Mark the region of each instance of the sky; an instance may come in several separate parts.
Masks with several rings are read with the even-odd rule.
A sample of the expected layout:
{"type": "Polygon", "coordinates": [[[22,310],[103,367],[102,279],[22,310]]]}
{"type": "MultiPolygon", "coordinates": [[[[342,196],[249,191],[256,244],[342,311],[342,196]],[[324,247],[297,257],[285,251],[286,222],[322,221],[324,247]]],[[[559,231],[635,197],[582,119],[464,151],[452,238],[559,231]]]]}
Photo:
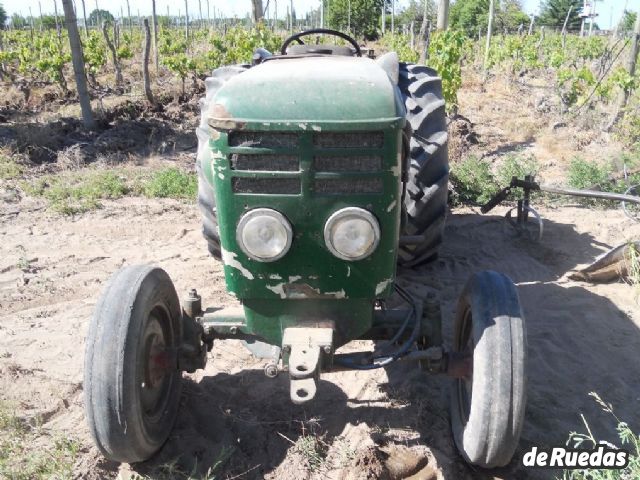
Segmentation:
{"type": "MultiPolygon", "coordinates": [[[[640,10],[640,0],[598,0],[596,4],[596,10],[600,14],[596,21],[603,29],[607,29],[621,18],[624,8],[640,10]]],[[[58,12],[62,12],[61,0],[0,0],[8,14],[18,13],[22,15],[29,15],[29,6],[34,16],[39,14],[39,4],[41,4],[43,14],[54,13],[54,1],[58,2],[58,12]]],[[[215,8],[226,16],[232,16],[244,17],[250,10],[250,0],[209,0],[210,9],[215,8]]],[[[126,0],[85,0],[88,12],[95,8],[96,3],[103,9],[111,11],[114,15],[118,15],[122,7],[126,13],[126,0]]],[[[168,4],[172,15],[178,14],[178,10],[184,11],[184,0],[156,0],[157,10],[160,14],[166,13],[168,4]]],[[[151,11],[151,0],[129,0],[132,15],[137,15],[138,9],[141,15],[149,15],[151,11]]],[[[293,0],[293,4],[298,16],[320,5],[320,0],[293,0]]],[[[270,8],[273,15],[274,4],[277,4],[279,18],[284,18],[289,0],[270,0],[270,8]]],[[[187,0],[192,16],[197,18],[198,2],[202,3],[203,16],[206,16],[207,0],[187,0]]],[[[538,13],[541,0],[522,0],[524,9],[528,13],[538,13]]],[[[396,4],[400,8],[408,4],[410,0],[396,0],[396,4]]],[[[266,5],[266,0],[262,2],[266,5]]],[[[76,0],[79,4],[80,0],[76,0]]]]}

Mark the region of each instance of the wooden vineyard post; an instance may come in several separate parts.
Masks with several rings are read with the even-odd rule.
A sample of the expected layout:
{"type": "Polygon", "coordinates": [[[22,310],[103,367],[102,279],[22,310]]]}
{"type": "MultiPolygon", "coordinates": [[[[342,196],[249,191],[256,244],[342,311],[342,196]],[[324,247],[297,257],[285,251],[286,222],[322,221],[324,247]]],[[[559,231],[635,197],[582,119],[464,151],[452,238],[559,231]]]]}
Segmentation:
{"type": "Polygon", "coordinates": [[[86,13],[86,9],[85,0],[81,0],[83,12],[84,27],[85,37],[88,37],[88,25],[86,13]]]}
{"type": "Polygon", "coordinates": [[[111,40],[108,33],[108,23],[104,22],[102,25],[102,30],[105,41],[108,48],[111,53],[114,66],[115,74],[115,80],[117,88],[123,84],[123,79],[121,70],[117,55],[117,52],[113,42],[111,40]]]}
{"type": "Polygon", "coordinates": [[[563,26],[561,35],[562,39],[562,45],[564,51],[566,44],[567,25],[573,6],[570,6],[570,7],[565,18],[565,20],[563,26]]]}
{"type": "Polygon", "coordinates": [[[145,97],[151,106],[155,104],[150,85],[149,64],[149,60],[151,45],[151,34],[149,26],[149,22],[146,17],[143,22],[143,26],[145,33],[143,63],[143,80],[145,97]]]}
{"type": "Polygon", "coordinates": [[[185,37],[188,43],[189,37],[189,21],[188,4],[188,0],[184,0],[185,6],[185,37]]]}
{"type": "Polygon", "coordinates": [[[156,74],[160,73],[159,72],[159,63],[158,40],[158,23],[156,11],[156,0],[152,0],[152,11],[153,33],[154,62],[155,64],[156,74]]]}
{"type": "Polygon", "coordinates": [[[487,32],[483,65],[484,74],[486,79],[488,65],[491,40],[492,33],[495,4],[495,0],[490,0],[489,8],[489,12],[487,32]]]}
{"type": "MultiPolygon", "coordinates": [[[[631,41],[631,46],[629,59],[627,65],[627,70],[632,79],[635,75],[636,71],[638,54],[640,53],[640,12],[638,12],[635,23],[631,41]]],[[[605,128],[605,132],[609,130],[624,116],[624,112],[627,106],[630,97],[633,92],[631,88],[626,88],[621,96],[617,110],[613,118],[605,128]]]]}
{"type": "Polygon", "coordinates": [[[449,8],[449,0],[440,0],[438,6],[437,24],[437,28],[439,31],[443,31],[447,30],[448,26],[449,8]]]}
{"type": "Polygon", "coordinates": [[[78,30],[75,12],[72,4],[72,0],[62,0],[66,26],[69,38],[72,60],[79,100],[83,121],[84,127],[90,130],[95,128],[95,122],[92,111],[87,86],[82,47],[78,30]]]}

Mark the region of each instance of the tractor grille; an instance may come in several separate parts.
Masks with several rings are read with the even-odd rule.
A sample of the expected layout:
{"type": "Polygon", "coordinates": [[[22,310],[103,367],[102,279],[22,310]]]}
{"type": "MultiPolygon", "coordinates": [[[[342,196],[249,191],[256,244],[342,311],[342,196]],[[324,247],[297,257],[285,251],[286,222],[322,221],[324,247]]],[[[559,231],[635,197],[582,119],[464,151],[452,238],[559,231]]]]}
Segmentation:
{"type": "Polygon", "coordinates": [[[232,131],[228,137],[228,146],[233,147],[271,148],[297,148],[300,135],[296,133],[278,132],[260,132],[238,131],[232,131]]]}
{"type": "Polygon", "coordinates": [[[314,159],[314,170],[321,172],[376,172],[382,169],[382,156],[316,156],[314,159]]]}
{"type": "Polygon", "coordinates": [[[384,189],[382,176],[383,164],[383,151],[385,135],[383,131],[363,132],[325,132],[311,131],[299,132],[233,131],[228,134],[228,145],[231,150],[228,157],[230,169],[238,173],[230,175],[232,192],[241,194],[300,195],[304,184],[308,192],[318,195],[382,194],[384,189]]]}
{"type": "Polygon", "coordinates": [[[352,179],[316,179],[313,188],[314,192],[320,194],[377,194],[383,192],[383,183],[381,178],[354,178],[352,179]]]}
{"type": "Polygon", "coordinates": [[[232,179],[232,189],[234,193],[253,194],[293,195],[301,194],[301,180],[298,178],[252,178],[236,177],[232,179]]]}
{"type": "Polygon", "coordinates": [[[384,132],[349,132],[345,133],[339,132],[325,132],[323,133],[315,133],[313,139],[313,146],[319,148],[334,148],[338,149],[347,148],[381,148],[384,143],[384,132]]]}
{"type": "Polygon", "coordinates": [[[299,171],[299,157],[292,155],[273,155],[251,154],[233,154],[231,157],[231,167],[233,170],[274,171],[299,171]]]}

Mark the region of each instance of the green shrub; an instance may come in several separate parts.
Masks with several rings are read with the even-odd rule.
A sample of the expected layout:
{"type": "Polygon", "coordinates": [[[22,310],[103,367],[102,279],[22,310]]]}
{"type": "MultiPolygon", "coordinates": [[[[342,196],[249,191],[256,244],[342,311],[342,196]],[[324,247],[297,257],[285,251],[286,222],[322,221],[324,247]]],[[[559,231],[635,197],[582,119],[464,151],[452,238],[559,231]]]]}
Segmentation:
{"type": "Polygon", "coordinates": [[[536,176],[539,172],[539,165],[535,157],[532,155],[523,156],[515,154],[512,154],[507,156],[497,171],[496,177],[500,186],[504,187],[510,184],[512,177],[516,177],[519,179],[523,179],[528,175],[536,176]]]}
{"type": "Polygon", "coordinates": [[[611,172],[610,167],[597,164],[596,162],[586,160],[579,158],[575,158],[570,163],[567,180],[570,187],[578,189],[590,189],[597,188],[605,190],[611,185],[610,176],[611,172]]]}
{"type": "Polygon", "coordinates": [[[482,160],[475,157],[470,157],[460,162],[452,165],[450,175],[450,180],[454,188],[456,197],[454,199],[455,203],[463,203],[482,204],[487,202],[499,188],[495,178],[491,170],[491,166],[486,160],[482,160]]]}
{"type": "Polygon", "coordinates": [[[178,168],[171,167],[155,172],[145,183],[143,187],[143,193],[148,197],[183,199],[191,199],[195,198],[197,191],[197,177],[193,174],[184,172],[178,168]]]}
{"type": "MultiPolygon", "coordinates": [[[[626,145],[636,150],[640,150],[640,110],[636,109],[630,109],[624,116],[620,122],[616,130],[616,137],[626,145]]],[[[640,96],[636,96],[630,100],[632,101],[637,101],[640,96]]]]}

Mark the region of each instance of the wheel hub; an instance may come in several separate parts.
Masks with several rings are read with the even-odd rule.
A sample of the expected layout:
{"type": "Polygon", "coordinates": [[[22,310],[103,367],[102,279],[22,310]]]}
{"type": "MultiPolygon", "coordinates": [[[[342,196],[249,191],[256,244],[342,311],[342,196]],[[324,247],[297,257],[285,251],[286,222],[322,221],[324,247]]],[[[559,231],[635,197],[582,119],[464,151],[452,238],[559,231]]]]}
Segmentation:
{"type": "Polygon", "coordinates": [[[145,413],[152,417],[162,413],[166,399],[166,393],[169,387],[171,374],[171,361],[169,352],[167,348],[165,334],[161,324],[157,317],[152,315],[146,325],[142,337],[143,354],[142,359],[142,381],[140,386],[142,405],[145,413]]]}

